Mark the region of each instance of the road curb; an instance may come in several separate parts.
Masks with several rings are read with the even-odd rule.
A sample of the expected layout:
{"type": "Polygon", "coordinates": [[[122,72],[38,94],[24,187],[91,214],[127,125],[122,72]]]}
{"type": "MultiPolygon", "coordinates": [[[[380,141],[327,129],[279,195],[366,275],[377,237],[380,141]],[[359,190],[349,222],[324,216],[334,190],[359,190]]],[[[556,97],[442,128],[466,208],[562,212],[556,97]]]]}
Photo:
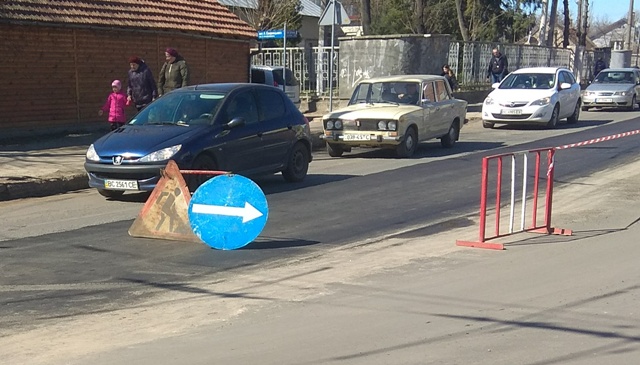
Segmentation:
{"type": "Polygon", "coordinates": [[[78,173],[61,178],[43,179],[33,181],[29,181],[10,183],[0,185],[0,201],[4,201],[34,197],[41,197],[64,193],[66,192],[84,189],[88,188],[88,179],[86,173],[78,173]]]}

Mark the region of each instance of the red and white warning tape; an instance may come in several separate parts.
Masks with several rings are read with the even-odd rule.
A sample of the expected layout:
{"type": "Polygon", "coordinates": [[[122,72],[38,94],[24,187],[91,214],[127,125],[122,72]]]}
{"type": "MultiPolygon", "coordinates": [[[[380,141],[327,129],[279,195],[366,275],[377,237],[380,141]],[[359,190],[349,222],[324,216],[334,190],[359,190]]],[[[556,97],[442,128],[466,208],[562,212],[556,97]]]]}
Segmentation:
{"type": "Polygon", "coordinates": [[[631,131],[594,139],[586,141],[570,144],[556,147],[553,149],[558,150],[582,146],[611,140],[628,136],[638,134],[640,134],[640,130],[631,131]]]}

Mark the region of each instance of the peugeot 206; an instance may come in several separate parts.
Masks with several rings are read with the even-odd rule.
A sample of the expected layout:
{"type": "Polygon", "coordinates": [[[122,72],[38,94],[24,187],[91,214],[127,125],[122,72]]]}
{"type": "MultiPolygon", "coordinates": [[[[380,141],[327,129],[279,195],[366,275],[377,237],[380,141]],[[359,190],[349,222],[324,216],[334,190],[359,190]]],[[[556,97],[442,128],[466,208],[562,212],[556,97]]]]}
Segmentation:
{"type": "MultiPolygon", "coordinates": [[[[90,187],[96,188],[105,197],[118,197],[126,191],[152,191],[159,180],[161,171],[169,160],[174,160],[180,169],[203,170],[221,170],[249,176],[282,172],[284,179],[291,182],[302,181],[306,176],[311,158],[311,139],[308,121],[282,91],[270,86],[254,84],[206,84],[187,87],[175,90],[154,101],[126,124],[97,140],[88,148],[84,166],[88,174],[90,187]]],[[[189,188],[192,192],[211,176],[205,175],[185,175],[189,188]]]]}

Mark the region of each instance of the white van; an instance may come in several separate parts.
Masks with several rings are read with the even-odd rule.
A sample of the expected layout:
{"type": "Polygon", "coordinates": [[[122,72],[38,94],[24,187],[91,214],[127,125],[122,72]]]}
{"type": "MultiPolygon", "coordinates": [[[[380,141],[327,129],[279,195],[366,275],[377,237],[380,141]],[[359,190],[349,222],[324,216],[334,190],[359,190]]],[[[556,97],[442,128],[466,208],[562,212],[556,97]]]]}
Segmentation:
{"type": "Polygon", "coordinates": [[[251,83],[272,85],[283,90],[290,99],[295,103],[300,103],[300,89],[298,80],[290,69],[286,68],[285,70],[286,81],[283,75],[283,67],[279,66],[251,66],[251,83]]]}

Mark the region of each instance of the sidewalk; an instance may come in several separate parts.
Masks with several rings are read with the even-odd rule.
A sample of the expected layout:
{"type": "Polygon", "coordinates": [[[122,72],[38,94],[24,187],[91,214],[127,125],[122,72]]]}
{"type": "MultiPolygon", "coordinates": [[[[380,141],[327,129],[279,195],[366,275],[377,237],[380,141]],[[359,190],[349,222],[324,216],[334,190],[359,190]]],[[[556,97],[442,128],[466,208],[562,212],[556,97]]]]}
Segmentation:
{"type": "MultiPolygon", "coordinates": [[[[57,132],[52,135],[32,137],[19,137],[0,141],[0,201],[12,200],[21,198],[49,196],[66,192],[88,188],[88,179],[83,166],[85,159],[86,150],[91,143],[108,132],[108,127],[101,125],[92,130],[69,132],[57,132]]],[[[313,149],[318,150],[324,148],[324,141],[319,138],[323,131],[320,114],[314,113],[305,114],[310,121],[313,140],[313,149]]],[[[474,106],[470,106],[467,117],[470,121],[480,119],[480,113],[474,110],[474,106]]]]}

